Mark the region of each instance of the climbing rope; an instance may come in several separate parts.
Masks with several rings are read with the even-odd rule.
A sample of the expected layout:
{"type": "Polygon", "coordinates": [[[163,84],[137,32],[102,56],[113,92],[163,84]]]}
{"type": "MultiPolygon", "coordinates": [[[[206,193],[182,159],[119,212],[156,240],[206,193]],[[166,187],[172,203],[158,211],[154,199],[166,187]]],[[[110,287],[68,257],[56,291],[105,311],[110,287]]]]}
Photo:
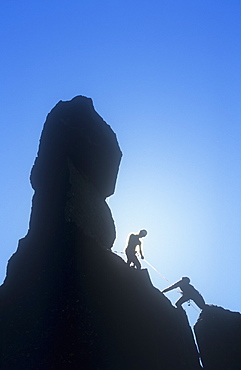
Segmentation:
{"type": "MultiPolygon", "coordinates": [[[[143,260],[158,274],[164,279],[171,284],[171,282],[163,275],[151,264],[145,259],[143,260]]],[[[190,301],[189,299],[188,304],[188,306],[190,306],[194,308],[198,313],[199,311],[190,301]]],[[[118,254],[126,254],[123,252],[113,251],[118,254]]],[[[180,289],[179,287],[177,290],[179,294],[183,294],[182,293],[180,289]]]]}
{"type": "MultiPolygon", "coordinates": [[[[164,279],[170,283],[172,283],[163,275],[152,265],[145,259],[143,260],[156,272],[164,279]]],[[[194,308],[197,312],[199,312],[197,308],[190,302],[190,299],[188,302],[188,306],[190,306],[194,308]]],[[[182,295],[182,290],[181,292],[180,288],[177,289],[178,293],[182,295]]]]}
{"type": "Polygon", "coordinates": [[[157,273],[164,279],[168,282],[171,283],[167,278],[163,275],[152,265],[145,259],[143,260],[157,273]]]}

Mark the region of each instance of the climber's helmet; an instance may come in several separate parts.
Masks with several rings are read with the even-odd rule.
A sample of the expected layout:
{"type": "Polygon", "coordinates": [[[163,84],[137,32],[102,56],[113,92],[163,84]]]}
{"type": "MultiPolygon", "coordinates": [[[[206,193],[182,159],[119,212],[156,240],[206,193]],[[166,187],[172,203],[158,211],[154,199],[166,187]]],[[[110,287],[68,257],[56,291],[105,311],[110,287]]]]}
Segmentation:
{"type": "Polygon", "coordinates": [[[145,237],[147,235],[147,231],[145,229],[141,229],[143,230],[140,230],[139,235],[141,237],[145,237]]]}
{"type": "Polygon", "coordinates": [[[189,284],[190,283],[190,279],[187,277],[182,277],[182,279],[181,279],[184,283],[189,284]]]}

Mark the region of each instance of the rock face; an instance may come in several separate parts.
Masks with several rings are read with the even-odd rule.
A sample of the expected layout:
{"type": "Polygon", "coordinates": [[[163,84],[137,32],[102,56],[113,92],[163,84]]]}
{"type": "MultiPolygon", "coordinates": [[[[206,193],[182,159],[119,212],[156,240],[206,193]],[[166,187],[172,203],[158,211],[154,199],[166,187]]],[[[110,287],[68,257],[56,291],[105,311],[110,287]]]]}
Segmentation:
{"type": "Polygon", "coordinates": [[[110,251],[115,237],[115,228],[111,213],[105,201],[106,197],[113,194],[121,155],[115,134],[94,110],[91,99],[79,96],[70,101],[58,103],[48,116],[42,134],[37,158],[31,173],[31,182],[35,191],[33,199],[29,230],[27,236],[19,241],[18,249],[9,261],[5,283],[0,287],[1,353],[1,361],[0,368],[6,370],[92,369],[143,370],[151,369],[190,370],[200,369],[198,355],[191,330],[185,312],[174,308],[166,297],[153,286],[146,270],[137,271],[129,268],[123,260],[110,251]]]}
{"type": "MultiPolygon", "coordinates": [[[[105,202],[105,198],[113,194],[121,157],[121,152],[114,133],[111,129],[95,111],[91,99],[83,97],[77,97],[69,102],[59,102],[48,116],[42,134],[38,154],[31,173],[31,183],[35,193],[30,224],[30,230],[41,234],[40,224],[45,231],[49,224],[53,225],[53,218],[59,217],[60,224],[63,218],[69,223],[73,222],[88,235],[95,238],[104,248],[111,248],[115,237],[115,230],[110,211],[105,202]]],[[[57,234],[60,226],[54,221],[57,234]]]]}
{"type": "Polygon", "coordinates": [[[222,370],[237,370],[241,368],[241,314],[237,312],[232,312],[221,307],[215,306],[207,306],[202,312],[194,328],[204,368],[208,370],[213,370],[217,369],[222,370]]]}

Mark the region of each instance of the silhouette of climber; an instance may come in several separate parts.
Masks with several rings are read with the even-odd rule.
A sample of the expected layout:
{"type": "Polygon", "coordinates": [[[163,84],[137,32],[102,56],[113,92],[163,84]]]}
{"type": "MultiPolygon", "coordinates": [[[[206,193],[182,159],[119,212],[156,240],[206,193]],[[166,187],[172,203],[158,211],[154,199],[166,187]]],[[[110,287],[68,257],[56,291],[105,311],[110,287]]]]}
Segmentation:
{"type": "Polygon", "coordinates": [[[127,264],[131,267],[138,269],[141,269],[141,265],[136,255],[137,251],[137,246],[139,246],[139,253],[141,257],[141,259],[144,259],[140,237],[141,239],[147,235],[147,231],[143,229],[144,230],[140,230],[139,234],[131,234],[129,238],[127,246],[125,250],[125,251],[127,258],[127,264]]]}
{"type": "Polygon", "coordinates": [[[182,297],[175,303],[176,307],[181,307],[182,304],[190,300],[193,300],[197,306],[202,310],[205,306],[205,302],[202,296],[190,283],[190,279],[187,277],[182,277],[179,281],[161,291],[164,293],[179,287],[180,288],[182,293],[182,297]]]}

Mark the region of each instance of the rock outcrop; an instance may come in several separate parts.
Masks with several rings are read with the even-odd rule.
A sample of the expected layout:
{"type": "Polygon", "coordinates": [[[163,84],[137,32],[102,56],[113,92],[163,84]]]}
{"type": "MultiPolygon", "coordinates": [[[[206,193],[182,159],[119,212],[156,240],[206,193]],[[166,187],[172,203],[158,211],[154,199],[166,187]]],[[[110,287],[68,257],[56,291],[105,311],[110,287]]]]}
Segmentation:
{"type": "Polygon", "coordinates": [[[241,368],[241,314],[237,312],[232,312],[221,307],[215,306],[209,306],[207,305],[201,313],[197,322],[194,327],[204,369],[211,370],[219,369],[220,370],[237,370],[241,368]]]}
{"type": "Polygon", "coordinates": [[[1,351],[1,369],[8,370],[90,369],[145,370],[149,369],[184,370],[200,369],[198,355],[193,336],[185,312],[181,309],[175,309],[164,295],[152,285],[147,270],[136,271],[128,267],[125,262],[111,251],[115,236],[115,228],[111,213],[105,201],[114,191],[121,154],[115,135],[111,129],[94,110],[91,99],[79,96],[70,101],[58,103],[48,116],[41,137],[38,155],[31,173],[31,182],[35,191],[33,199],[29,231],[25,238],[21,239],[16,252],[9,261],[6,279],[0,289],[1,351]]]}

